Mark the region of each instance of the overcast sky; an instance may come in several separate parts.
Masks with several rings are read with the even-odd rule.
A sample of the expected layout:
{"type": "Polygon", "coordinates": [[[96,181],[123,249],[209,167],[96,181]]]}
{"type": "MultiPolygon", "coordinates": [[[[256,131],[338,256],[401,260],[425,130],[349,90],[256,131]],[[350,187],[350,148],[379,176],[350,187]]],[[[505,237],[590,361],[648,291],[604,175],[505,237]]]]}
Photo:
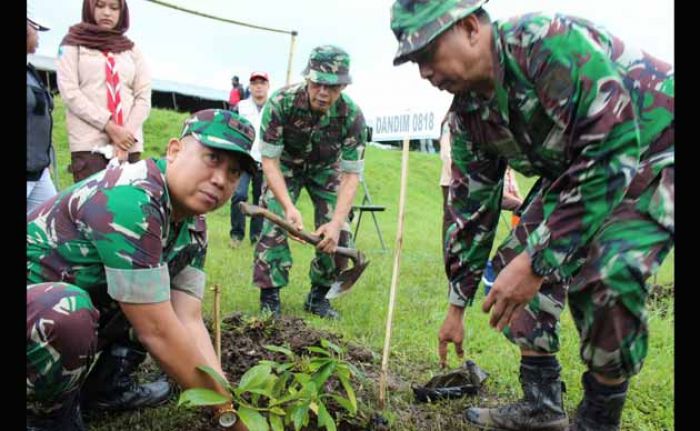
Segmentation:
{"type": "MultiPolygon", "coordinates": [[[[417,66],[410,64],[394,67],[392,61],[397,45],[389,26],[392,0],[164,0],[179,6],[230,19],[298,32],[292,68],[292,82],[298,81],[311,49],[321,44],[335,44],[347,50],[351,57],[351,72],[354,82],[346,91],[369,115],[388,109],[416,108],[431,109],[442,112],[447,109],[451,96],[434,89],[419,77],[417,66]]],[[[131,27],[127,34],[145,54],[154,77],[225,90],[229,89],[231,76],[237,74],[244,83],[252,70],[264,70],[270,73],[273,89],[285,84],[290,42],[290,35],[255,30],[191,15],[144,0],[129,0],[131,27]]],[[[673,64],[674,44],[673,0],[492,0],[484,7],[495,20],[533,11],[560,12],[581,16],[605,26],[629,44],[636,45],[661,59],[673,64]]],[[[51,30],[40,34],[39,54],[55,57],[59,43],[69,26],[80,21],[82,0],[34,0],[35,11],[51,24],[51,30]]]]}

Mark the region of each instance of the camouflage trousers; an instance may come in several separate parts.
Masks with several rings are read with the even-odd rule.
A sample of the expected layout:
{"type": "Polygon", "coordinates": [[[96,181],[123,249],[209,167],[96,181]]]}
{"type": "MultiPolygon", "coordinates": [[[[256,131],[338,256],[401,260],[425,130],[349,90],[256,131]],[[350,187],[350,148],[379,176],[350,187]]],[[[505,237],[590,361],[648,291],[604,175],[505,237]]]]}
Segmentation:
{"type": "Polygon", "coordinates": [[[27,408],[39,414],[49,413],[70,402],[78,393],[89,373],[102,351],[115,342],[133,349],[144,350],[131,326],[116,301],[110,300],[101,305],[95,304],[88,293],[80,287],[65,282],[45,282],[27,285],[27,408]]]}
{"type": "MultiPolygon", "coordinates": [[[[589,370],[609,378],[628,378],[640,372],[647,353],[648,343],[647,315],[645,305],[649,290],[646,280],[656,272],[673,245],[673,188],[674,166],[669,166],[657,175],[651,184],[639,193],[630,192],[597,232],[589,243],[574,260],[573,269],[565,276],[556,274],[546,278],[539,292],[504,333],[509,340],[524,349],[553,354],[559,350],[559,319],[567,299],[580,339],[580,355],[589,370]]],[[[541,198],[543,187],[535,186],[524,203],[520,222],[503,242],[493,260],[495,272],[499,271],[524,249],[529,233],[536,229],[544,217],[541,198]]]]}
{"type": "Polygon", "coordinates": [[[88,292],[71,284],[56,282],[27,285],[27,323],[26,327],[27,343],[27,395],[28,407],[44,413],[56,410],[76,396],[89,371],[97,352],[99,311],[94,307],[88,292]]]}
{"type": "MultiPolygon", "coordinates": [[[[295,205],[303,187],[307,190],[314,206],[314,224],[316,228],[330,221],[335,209],[340,178],[340,173],[337,166],[291,170],[282,165],[281,168],[291,200],[295,205]]],[[[259,288],[284,287],[289,283],[289,273],[293,262],[288,242],[287,232],[265,219],[259,241],[256,245],[254,252],[253,284],[259,288]]],[[[333,283],[340,272],[348,266],[348,259],[323,253],[317,251],[310,265],[309,275],[312,285],[329,286],[333,283]]],[[[282,207],[265,183],[261,205],[281,217],[285,217],[282,207]]],[[[345,247],[354,247],[349,224],[346,222],[341,230],[338,245],[345,247]]]]}

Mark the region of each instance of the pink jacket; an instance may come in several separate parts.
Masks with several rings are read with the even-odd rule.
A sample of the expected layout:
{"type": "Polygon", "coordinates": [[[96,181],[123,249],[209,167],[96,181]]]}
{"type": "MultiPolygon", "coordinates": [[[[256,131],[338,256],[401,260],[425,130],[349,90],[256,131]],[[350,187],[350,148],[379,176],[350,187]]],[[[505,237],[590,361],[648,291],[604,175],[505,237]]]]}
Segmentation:
{"type": "MultiPolygon", "coordinates": [[[[107,103],[107,88],[105,84],[105,56],[99,51],[83,47],[64,45],[59,50],[57,81],[61,97],[66,107],[66,119],[70,151],[91,151],[95,148],[111,143],[104,129],[111,116],[107,103]]],[[[142,53],[136,47],[114,55],[121,85],[121,100],[124,117],[124,126],[132,132],[138,140],[129,152],[142,152],[144,147],[142,126],[149,114],[151,105],[151,77],[142,53]]]]}

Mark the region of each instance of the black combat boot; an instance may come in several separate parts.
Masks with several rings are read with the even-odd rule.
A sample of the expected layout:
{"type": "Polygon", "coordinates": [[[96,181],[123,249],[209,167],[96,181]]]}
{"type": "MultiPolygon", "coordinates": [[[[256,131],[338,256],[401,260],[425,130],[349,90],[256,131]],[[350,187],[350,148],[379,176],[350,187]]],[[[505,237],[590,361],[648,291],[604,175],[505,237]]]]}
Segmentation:
{"type": "Polygon", "coordinates": [[[584,396],[577,409],[570,431],[616,431],[620,429],[620,419],[626,397],[628,381],[615,386],[608,386],[599,384],[590,372],[585,372],[582,377],[582,381],[584,389],[584,396]]]}
{"type": "Polygon", "coordinates": [[[332,308],[329,301],[325,296],[330,288],[329,286],[312,285],[311,289],[305,301],[304,310],[311,313],[327,319],[340,319],[340,314],[332,308]]]}
{"type": "Polygon", "coordinates": [[[522,399],[514,403],[496,408],[468,408],[465,413],[466,419],[472,424],[481,429],[508,431],[512,430],[531,431],[565,431],[568,426],[568,418],[564,410],[562,394],[564,390],[563,384],[560,379],[560,372],[561,368],[553,355],[544,357],[523,357],[520,369],[520,380],[524,395],[522,399]]]}
{"type": "Polygon", "coordinates": [[[114,343],[102,351],[99,358],[87,378],[81,392],[83,407],[87,409],[94,409],[112,411],[127,410],[160,405],[169,400],[173,394],[171,386],[163,376],[152,383],[138,384],[135,377],[131,375],[146,358],[146,352],[131,345],[119,343],[114,343]]]}
{"type": "Polygon", "coordinates": [[[27,431],[54,431],[58,430],[65,431],[86,431],[82,416],[80,409],[79,395],[77,390],[75,394],[60,408],[47,414],[37,414],[29,409],[27,411],[27,431]]]}
{"type": "Polygon", "coordinates": [[[262,312],[267,311],[271,312],[274,318],[279,318],[281,315],[280,287],[273,287],[269,288],[260,288],[260,311],[262,312]]]}

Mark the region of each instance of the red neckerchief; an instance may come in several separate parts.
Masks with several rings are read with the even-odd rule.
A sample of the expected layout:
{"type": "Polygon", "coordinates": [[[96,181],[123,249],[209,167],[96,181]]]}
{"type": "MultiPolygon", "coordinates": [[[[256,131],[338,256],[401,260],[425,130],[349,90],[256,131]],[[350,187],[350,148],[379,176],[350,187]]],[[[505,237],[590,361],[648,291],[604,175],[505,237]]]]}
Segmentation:
{"type": "MultiPolygon", "coordinates": [[[[114,57],[112,52],[103,52],[106,58],[105,72],[106,76],[105,80],[107,89],[107,106],[112,116],[112,120],[118,125],[123,127],[123,112],[120,93],[121,88],[119,75],[114,57]]],[[[115,155],[120,160],[124,160],[128,158],[128,153],[120,149],[115,146],[115,155]]]]}

